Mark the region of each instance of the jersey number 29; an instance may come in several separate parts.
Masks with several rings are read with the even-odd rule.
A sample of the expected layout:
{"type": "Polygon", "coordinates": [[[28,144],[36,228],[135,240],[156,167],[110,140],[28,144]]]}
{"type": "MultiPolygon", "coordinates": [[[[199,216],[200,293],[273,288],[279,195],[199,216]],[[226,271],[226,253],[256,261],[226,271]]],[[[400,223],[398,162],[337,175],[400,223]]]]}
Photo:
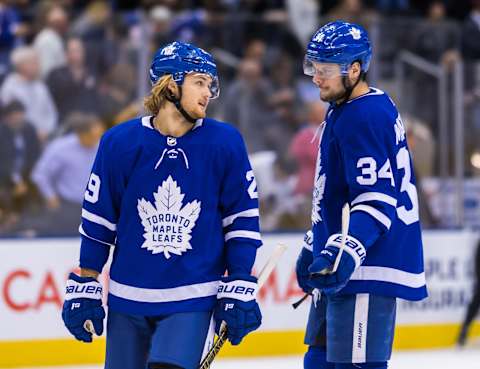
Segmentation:
{"type": "Polygon", "coordinates": [[[92,203],[96,203],[98,201],[101,181],[99,176],[94,173],[91,173],[85,194],[85,200],[92,203]]]}

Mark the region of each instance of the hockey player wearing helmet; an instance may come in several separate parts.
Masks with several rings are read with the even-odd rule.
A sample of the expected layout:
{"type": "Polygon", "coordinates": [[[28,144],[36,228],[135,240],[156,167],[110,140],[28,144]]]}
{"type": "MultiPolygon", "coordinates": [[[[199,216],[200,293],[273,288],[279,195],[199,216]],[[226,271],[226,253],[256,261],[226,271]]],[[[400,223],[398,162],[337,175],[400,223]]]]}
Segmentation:
{"type": "Polygon", "coordinates": [[[406,139],[405,127],[395,105],[386,93],[367,84],[365,76],[369,68],[372,50],[367,33],[361,26],[341,21],[327,23],[315,33],[308,45],[304,63],[304,71],[320,89],[320,98],[330,103],[320,134],[320,144],[317,158],[312,206],[312,229],[306,233],[304,246],[298,258],[296,268],[298,284],[306,292],[314,296],[310,311],[305,338],[305,342],[309,347],[304,359],[304,369],[352,369],[357,368],[386,369],[391,353],[395,323],[396,299],[421,300],[427,296],[423,263],[423,255],[417,193],[412,163],[406,139]],[[349,205],[348,213],[342,216],[344,205],[349,205]]]}
{"type": "Polygon", "coordinates": [[[255,180],[241,135],[232,125],[205,118],[209,100],[218,96],[219,91],[216,67],[213,57],[204,50],[187,43],[173,42],[158,50],[153,59],[149,73],[153,88],[144,103],[150,114],[118,125],[106,132],[101,141],[84,197],[81,226],[80,275],[69,274],[62,317],[67,328],[79,341],[92,342],[92,332],[102,335],[105,312],[102,305],[102,285],[97,279],[108,258],[111,245],[114,249],[109,275],[107,336],[105,369],[155,369],[196,369],[223,320],[227,325],[227,338],[235,345],[240,343],[245,335],[259,327],[261,315],[256,299],[257,281],[250,273],[260,244],[258,198],[255,180]]]}
{"type": "Polygon", "coordinates": [[[372,48],[366,31],[360,26],[338,21],[328,24],[317,31],[313,36],[307,47],[307,51],[304,60],[304,73],[313,77],[313,82],[319,87],[322,101],[341,103],[362,94],[368,92],[368,86],[365,80],[369,67],[372,54],[372,48]]]}
{"type": "MultiPolygon", "coordinates": [[[[206,116],[206,110],[209,100],[219,96],[219,85],[215,63],[212,56],[203,50],[186,43],[174,42],[158,50],[154,56],[149,72],[152,89],[150,94],[145,100],[145,106],[149,112],[156,116],[156,121],[161,121],[161,115],[176,115],[169,113],[173,108],[177,109],[177,113],[187,122],[192,124],[206,116]],[[162,113],[158,114],[161,109],[162,113]]],[[[186,125],[187,130],[192,128],[186,125]]]]}

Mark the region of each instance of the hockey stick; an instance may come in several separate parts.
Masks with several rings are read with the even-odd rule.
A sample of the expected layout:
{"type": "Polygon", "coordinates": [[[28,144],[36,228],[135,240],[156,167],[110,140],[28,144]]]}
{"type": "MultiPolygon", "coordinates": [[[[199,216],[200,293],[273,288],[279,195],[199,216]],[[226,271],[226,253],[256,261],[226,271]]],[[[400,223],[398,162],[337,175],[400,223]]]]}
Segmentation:
{"type": "Polygon", "coordinates": [[[327,271],[327,273],[331,274],[336,272],[338,268],[341,257],[345,248],[346,240],[348,234],[350,218],[350,211],[349,204],[347,203],[346,202],[342,209],[342,218],[341,235],[342,233],[341,243],[338,254],[335,260],[333,267],[331,271],[327,271]]]}
{"type": "MultiPolygon", "coordinates": [[[[339,250],[332,269],[325,269],[317,273],[313,273],[312,276],[319,275],[333,274],[337,271],[339,263],[345,247],[346,240],[348,233],[350,218],[350,211],[349,204],[346,202],[342,209],[341,228],[341,242],[339,250]]],[[[292,304],[292,306],[295,310],[301,304],[302,304],[309,295],[313,295],[311,290],[310,292],[306,293],[302,298],[292,304]]]]}
{"type": "MultiPolygon", "coordinates": [[[[227,339],[227,328],[225,322],[222,322],[220,329],[219,334],[217,339],[200,364],[199,369],[209,369],[211,364],[226,341],[227,339]]],[[[278,244],[269,259],[264,266],[260,272],[258,276],[258,287],[260,290],[267,280],[271,272],[272,272],[278,261],[286,249],[286,245],[278,244]]]]}

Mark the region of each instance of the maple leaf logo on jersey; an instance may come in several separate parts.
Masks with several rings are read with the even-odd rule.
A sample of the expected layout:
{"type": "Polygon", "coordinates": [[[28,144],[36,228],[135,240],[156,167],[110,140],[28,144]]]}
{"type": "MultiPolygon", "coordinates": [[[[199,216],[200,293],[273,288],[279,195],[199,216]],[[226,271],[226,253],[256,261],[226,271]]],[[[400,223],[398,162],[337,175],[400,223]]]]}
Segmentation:
{"type": "Polygon", "coordinates": [[[141,247],[150,251],[154,254],[163,253],[166,259],[170,258],[172,254],[180,255],[190,249],[192,249],[190,242],[191,238],[191,232],[199,216],[201,209],[201,202],[197,200],[188,203],[182,207],[185,195],[181,193],[181,189],[170,175],[153,194],[155,201],[154,205],[143,198],[138,200],[137,209],[143,225],[145,232],[143,236],[145,240],[141,247]]]}
{"type": "Polygon", "coordinates": [[[318,222],[322,220],[320,213],[321,209],[320,204],[324,194],[325,186],[326,174],[320,174],[321,170],[321,151],[319,147],[317,159],[315,175],[315,179],[313,192],[312,207],[311,219],[313,224],[317,224],[318,222]]]}

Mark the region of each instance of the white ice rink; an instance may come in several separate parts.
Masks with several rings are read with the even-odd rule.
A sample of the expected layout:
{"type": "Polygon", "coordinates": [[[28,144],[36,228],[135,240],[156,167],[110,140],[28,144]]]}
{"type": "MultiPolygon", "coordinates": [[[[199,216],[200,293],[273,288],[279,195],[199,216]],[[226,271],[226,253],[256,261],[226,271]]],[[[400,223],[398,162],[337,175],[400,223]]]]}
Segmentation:
{"type": "MultiPolygon", "coordinates": [[[[474,347],[461,350],[456,349],[432,351],[425,351],[395,352],[390,362],[389,369],[480,369],[480,347],[474,347]]],[[[302,358],[298,356],[290,357],[254,359],[233,360],[229,359],[223,359],[219,360],[212,365],[211,369],[302,369],[302,358]]],[[[101,369],[101,366],[77,366],[75,367],[55,367],[47,368],[43,367],[40,369],[101,369]]]]}

